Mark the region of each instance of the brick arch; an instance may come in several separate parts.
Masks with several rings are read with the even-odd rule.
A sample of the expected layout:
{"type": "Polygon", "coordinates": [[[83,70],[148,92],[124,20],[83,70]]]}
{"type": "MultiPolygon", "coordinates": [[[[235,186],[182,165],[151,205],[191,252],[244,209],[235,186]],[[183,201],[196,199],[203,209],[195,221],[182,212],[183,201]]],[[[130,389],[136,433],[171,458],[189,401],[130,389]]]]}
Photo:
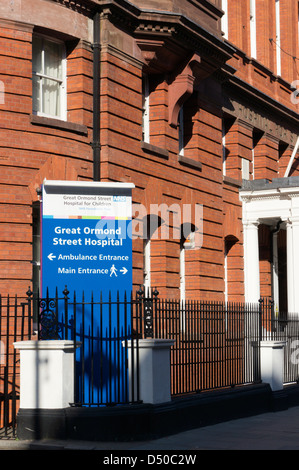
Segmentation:
{"type": "Polygon", "coordinates": [[[234,241],[240,240],[241,236],[241,225],[238,221],[238,219],[241,219],[241,208],[238,206],[230,206],[226,211],[224,219],[223,229],[224,233],[224,237],[225,239],[236,240],[234,241]]]}
{"type": "Polygon", "coordinates": [[[182,210],[184,205],[189,205],[191,209],[190,218],[190,220],[184,221],[182,216],[182,223],[187,223],[186,227],[188,227],[188,223],[190,226],[190,231],[201,231],[202,229],[202,220],[196,220],[196,216],[200,215],[195,210],[195,206],[201,204],[201,202],[199,198],[197,198],[193,191],[189,188],[187,188],[182,196],[181,200],[182,210]]]}

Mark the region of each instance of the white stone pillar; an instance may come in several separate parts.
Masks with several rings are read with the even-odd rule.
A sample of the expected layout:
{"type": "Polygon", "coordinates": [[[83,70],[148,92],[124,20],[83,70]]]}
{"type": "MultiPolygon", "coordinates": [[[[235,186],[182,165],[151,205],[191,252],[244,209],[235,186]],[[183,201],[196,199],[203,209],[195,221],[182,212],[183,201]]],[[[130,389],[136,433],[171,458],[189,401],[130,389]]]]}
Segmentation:
{"type": "Polygon", "coordinates": [[[291,220],[287,220],[286,224],[287,238],[287,292],[288,308],[288,312],[293,313],[294,311],[294,285],[293,262],[293,225],[291,220]]]}
{"type": "Polygon", "coordinates": [[[292,235],[293,245],[292,249],[293,275],[293,308],[288,310],[298,316],[299,316],[299,217],[292,217],[292,235]]]}
{"type": "MultiPolygon", "coordinates": [[[[167,339],[142,339],[138,341],[139,353],[139,398],[145,403],[155,404],[167,402],[171,401],[171,382],[170,359],[170,349],[176,341],[167,339]]],[[[136,357],[136,342],[130,341],[128,345],[128,353],[129,371],[130,383],[131,383],[134,372],[134,389],[136,394],[137,388],[136,357]],[[134,366],[135,368],[132,372],[132,350],[132,342],[134,347],[134,366]]],[[[131,394],[131,385],[130,392],[131,394]]]]}
{"type": "Polygon", "coordinates": [[[285,342],[281,341],[270,341],[261,341],[260,345],[261,347],[261,376],[262,382],[270,384],[272,391],[283,390],[284,372],[284,352],[285,342]]]}
{"type": "Polygon", "coordinates": [[[256,221],[244,221],[243,224],[243,232],[244,254],[244,267],[245,289],[245,302],[252,303],[257,303],[260,297],[260,280],[259,257],[258,222],[256,221]]]}
{"type": "MultiPolygon", "coordinates": [[[[59,409],[69,407],[74,401],[74,359],[75,349],[73,341],[59,341],[61,340],[39,341],[30,340],[14,343],[14,347],[20,351],[20,408],[25,409],[59,409]]],[[[77,342],[76,346],[81,346],[77,342]]]]}
{"type": "Polygon", "coordinates": [[[273,234],[273,247],[272,252],[273,260],[272,273],[273,293],[273,297],[275,308],[279,308],[279,281],[278,250],[278,234],[277,232],[273,234]]]}

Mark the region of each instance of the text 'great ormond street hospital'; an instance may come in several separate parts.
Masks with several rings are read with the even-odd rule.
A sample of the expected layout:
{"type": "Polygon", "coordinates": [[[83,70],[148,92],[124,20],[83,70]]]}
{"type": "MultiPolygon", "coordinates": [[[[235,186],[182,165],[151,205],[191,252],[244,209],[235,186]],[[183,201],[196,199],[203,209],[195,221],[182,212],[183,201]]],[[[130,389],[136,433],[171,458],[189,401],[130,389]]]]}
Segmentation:
{"type": "Polygon", "coordinates": [[[122,246],[123,244],[122,231],[122,227],[116,228],[92,228],[88,226],[82,227],[65,228],[58,226],[54,228],[54,232],[59,235],[87,235],[89,234],[94,235],[98,238],[66,238],[61,236],[53,238],[53,246],[59,245],[63,246],[64,245],[83,246],[81,245],[90,246],[122,246]],[[105,237],[103,239],[100,237],[105,237]],[[117,236],[118,238],[114,238],[117,236]]]}

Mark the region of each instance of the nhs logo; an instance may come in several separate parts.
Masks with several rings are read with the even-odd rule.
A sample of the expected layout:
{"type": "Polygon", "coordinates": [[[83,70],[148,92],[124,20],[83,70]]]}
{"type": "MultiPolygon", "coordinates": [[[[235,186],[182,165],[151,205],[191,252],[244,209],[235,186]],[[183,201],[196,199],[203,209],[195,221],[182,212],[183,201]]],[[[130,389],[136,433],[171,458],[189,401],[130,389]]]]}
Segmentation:
{"type": "Polygon", "coordinates": [[[113,196],[113,201],[116,202],[126,202],[126,196],[113,196]]]}

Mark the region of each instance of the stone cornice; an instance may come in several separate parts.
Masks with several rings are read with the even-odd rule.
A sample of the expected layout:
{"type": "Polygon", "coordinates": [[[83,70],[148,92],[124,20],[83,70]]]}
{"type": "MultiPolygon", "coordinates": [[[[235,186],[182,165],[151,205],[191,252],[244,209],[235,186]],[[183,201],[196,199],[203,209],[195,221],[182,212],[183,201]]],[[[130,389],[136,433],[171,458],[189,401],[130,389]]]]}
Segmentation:
{"type": "Polygon", "coordinates": [[[291,125],[295,132],[298,127],[299,114],[294,111],[262,92],[258,89],[240,79],[234,75],[227,75],[227,79],[224,84],[224,90],[227,89],[230,97],[234,97],[242,103],[256,110],[257,108],[261,110],[262,114],[271,116],[272,120],[278,119],[286,126],[287,121],[291,125]]]}
{"type": "Polygon", "coordinates": [[[59,4],[74,11],[76,11],[81,14],[83,14],[87,16],[92,16],[93,13],[97,10],[99,3],[98,1],[94,0],[49,0],[51,1],[59,4]]]}
{"type": "Polygon", "coordinates": [[[170,37],[185,48],[198,53],[202,56],[210,57],[211,61],[216,61],[223,64],[233,55],[234,49],[229,45],[207,31],[198,24],[194,23],[188,18],[182,15],[173,13],[151,12],[140,11],[139,20],[135,32],[136,37],[151,36],[165,36],[170,37]]]}
{"type": "MultiPolygon", "coordinates": [[[[157,65],[156,51],[166,46],[167,53],[173,50],[177,60],[186,60],[186,54],[193,52],[199,53],[201,57],[212,63],[216,68],[220,68],[225,62],[231,58],[235,50],[234,48],[206,30],[198,24],[181,14],[170,12],[154,11],[142,10],[124,0],[99,0],[98,3],[101,16],[134,36],[138,45],[142,51],[146,51],[147,59],[151,50],[155,59],[154,70],[157,65]]],[[[161,66],[165,68],[165,54],[162,54],[161,66]]],[[[156,71],[161,72],[159,65],[156,71]]]]}
{"type": "Polygon", "coordinates": [[[32,33],[33,29],[34,29],[34,25],[31,24],[18,21],[15,21],[3,18],[0,18],[0,26],[7,29],[13,29],[26,32],[32,33]]]}
{"type": "MultiPolygon", "coordinates": [[[[161,46],[166,46],[166,53],[173,50],[177,61],[181,61],[186,59],[186,54],[190,54],[195,52],[199,53],[202,58],[215,65],[215,70],[225,64],[225,62],[231,58],[235,50],[231,45],[225,42],[217,36],[208,31],[203,27],[182,14],[165,11],[151,10],[142,10],[126,0],[49,0],[68,8],[92,17],[96,12],[100,12],[101,18],[107,20],[116,26],[134,36],[142,51],[146,50],[147,55],[151,47],[155,61],[153,73],[157,65],[156,73],[169,71],[171,67],[163,70],[165,59],[165,53],[161,54],[160,64],[157,63],[156,53],[157,47],[162,51],[161,46]]],[[[201,6],[215,11],[219,8],[207,0],[201,6]]],[[[192,0],[196,3],[197,0],[192,0]]]]}
{"type": "Polygon", "coordinates": [[[266,180],[260,180],[246,181],[244,186],[240,189],[239,193],[241,201],[245,201],[247,202],[255,200],[255,201],[269,199],[277,199],[281,200],[290,198],[299,197],[299,177],[289,177],[287,178],[275,178],[270,182],[266,180]]]}

